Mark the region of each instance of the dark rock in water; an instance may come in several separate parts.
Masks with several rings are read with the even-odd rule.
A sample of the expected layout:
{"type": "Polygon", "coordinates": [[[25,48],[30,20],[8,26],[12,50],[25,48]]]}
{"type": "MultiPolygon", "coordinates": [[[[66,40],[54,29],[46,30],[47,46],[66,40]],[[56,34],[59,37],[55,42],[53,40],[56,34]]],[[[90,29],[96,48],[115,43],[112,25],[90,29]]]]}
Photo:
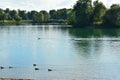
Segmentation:
{"type": "Polygon", "coordinates": [[[35,70],[39,70],[39,68],[35,68],[35,70]]]}
{"type": "Polygon", "coordinates": [[[9,69],[12,69],[14,67],[9,66],[9,69]]]}
{"type": "Polygon", "coordinates": [[[52,69],[48,69],[48,71],[52,71],[52,69]]]}
{"type": "Polygon", "coordinates": [[[33,64],[33,66],[37,66],[37,64],[33,64]]]}
{"type": "Polygon", "coordinates": [[[4,69],[5,68],[1,66],[0,69],[4,69]]]}

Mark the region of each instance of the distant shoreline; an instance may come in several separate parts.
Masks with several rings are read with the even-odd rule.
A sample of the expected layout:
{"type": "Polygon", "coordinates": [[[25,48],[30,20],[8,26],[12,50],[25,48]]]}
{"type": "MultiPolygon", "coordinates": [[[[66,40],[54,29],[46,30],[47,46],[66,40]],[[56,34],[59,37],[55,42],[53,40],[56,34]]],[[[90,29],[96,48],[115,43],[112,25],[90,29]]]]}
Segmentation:
{"type": "Polygon", "coordinates": [[[101,29],[106,28],[120,28],[119,26],[114,26],[100,25],[101,24],[97,25],[90,25],[85,27],[81,27],[68,24],[67,23],[63,21],[64,22],[59,21],[61,22],[57,21],[59,22],[50,22],[52,21],[38,23],[37,22],[33,22],[33,20],[21,20],[18,24],[16,21],[12,20],[5,20],[4,23],[1,21],[0,22],[0,26],[4,26],[8,25],[6,26],[13,25],[70,25],[70,28],[94,28],[92,29],[99,28],[101,29]]]}
{"type": "Polygon", "coordinates": [[[0,80],[34,80],[32,79],[20,79],[8,78],[0,78],[0,80]]]}
{"type": "Polygon", "coordinates": [[[3,22],[4,21],[0,21],[0,25],[11,25],[18,24],[16,25],[27,24],[39,24],[37,25],[46,24],[54,24],[52,25],[61,24],[68,24],[64,21],[50,21],[52,20],[45,22],[35,22],[32,20],[22,20],[18,22],[17,22],[14,20],[6,20],[3,22]]]}
{"type": "Polygon", "coordinates": [[[14,21],[16,20],[6,20],[3,22],[4,21],[0,21],[0,25],[6,25],[17,24],[30,23],[34,22],[31,20],[22,20],[19,22],[14,21]]]}

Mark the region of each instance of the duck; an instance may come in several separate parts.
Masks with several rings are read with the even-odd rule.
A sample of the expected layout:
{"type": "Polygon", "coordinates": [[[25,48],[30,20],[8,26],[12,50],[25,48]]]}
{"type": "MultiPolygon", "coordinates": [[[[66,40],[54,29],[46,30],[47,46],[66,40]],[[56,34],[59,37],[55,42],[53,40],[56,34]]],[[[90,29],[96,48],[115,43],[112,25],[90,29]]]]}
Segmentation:
{"type": "Polygon", "coordinates": [[[37,64],[33,64],[33,66],[37,66],[37,64]]]}
{"type": "Polygon", "coordinates": [[[7,68],[11,69],[14,67],[10,66],[7,68]]]}
{"type": "Polygon", "coordinates": [[[35,70],[39,70],[39,68],[35,68],[35,70]]]}
{"type": "Polygon", "coordinates": [[[0,69],[4,69],[3,65],[2,67],[1,65],[0,69]]]}
{"type": "Polygon", "coordinates": [[[39,41],[41,38],[38,38],[39,41]]]}
{"type": "Polygon", "coordinates": [[[52,71],[52,69],[48,69],[48,71],[52,71]]]}

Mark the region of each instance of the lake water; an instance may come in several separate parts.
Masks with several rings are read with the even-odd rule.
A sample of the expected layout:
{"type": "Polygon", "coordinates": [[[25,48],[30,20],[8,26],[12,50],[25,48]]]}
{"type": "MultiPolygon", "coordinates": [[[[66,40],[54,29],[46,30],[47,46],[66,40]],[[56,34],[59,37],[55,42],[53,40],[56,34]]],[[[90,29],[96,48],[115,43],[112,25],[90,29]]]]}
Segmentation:
{"type": "Polygon", "coordinates": [[[87,29],[71,28],[70,26],[66,25],[21,25],[19,26],[0,26],[0,66],[4,66],[4,69],[0,69],[0,77],[3,78],[23,78],[27,79],[44,80],[120,80],[120,29],[87,29]],[[35,68],[39,68],[40,69],[35,71],[35,68]],[[33,64],[37,64],[37,66],[33,66],[33,64]],[[52,69],[52,71],[48,71],[48,69],[52,69]],[[9,68],[10,66],[14,68],[9,68]]]}

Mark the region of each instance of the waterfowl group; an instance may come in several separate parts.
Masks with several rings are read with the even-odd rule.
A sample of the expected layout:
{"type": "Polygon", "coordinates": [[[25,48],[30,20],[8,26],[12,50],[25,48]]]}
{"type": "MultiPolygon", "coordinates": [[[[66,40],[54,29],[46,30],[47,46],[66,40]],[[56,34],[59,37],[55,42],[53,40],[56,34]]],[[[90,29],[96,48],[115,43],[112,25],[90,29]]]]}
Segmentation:
{"type": "MultiPolygon", "coordinates": [[[[39,70],[39,67],[38,69],[37,64],[33,64],[34,69],[35,71],[39,70]]],[[[5,67],[1,66],[0,65],[0,69],[5,69],[5,67]]],[[[12,69],[14,67],[10,66],[6,68],[12,69]]],[[[53,70],[52,69],[48,69],[49,72],[53,70]]]]}
{"type": "Polygon", "coordinates": [[[36,67],[37,65],[38,64],[34,64],[32,65],[36,68],[33,69],[38,70],[40,69],[36,67]]]}
{"type": "MultiPolygon", "coordinates": [[[[37,64],[33,64],[33,68],[34,66],[35,68],[34,67],[35,71],[39,70],[39,67],[38,69],[37,64]]],[[[52,69],[48,69],[48,71],[52,71],[52,69]]]]}
{"type": "MultiPolygon", "coordinates": [[[[5,67],[1,66],[0,65],[0,69],[5,69],[5,67]]],[[[7,68],[11,69],[14,67],[10,66],[7,68]]]]}

